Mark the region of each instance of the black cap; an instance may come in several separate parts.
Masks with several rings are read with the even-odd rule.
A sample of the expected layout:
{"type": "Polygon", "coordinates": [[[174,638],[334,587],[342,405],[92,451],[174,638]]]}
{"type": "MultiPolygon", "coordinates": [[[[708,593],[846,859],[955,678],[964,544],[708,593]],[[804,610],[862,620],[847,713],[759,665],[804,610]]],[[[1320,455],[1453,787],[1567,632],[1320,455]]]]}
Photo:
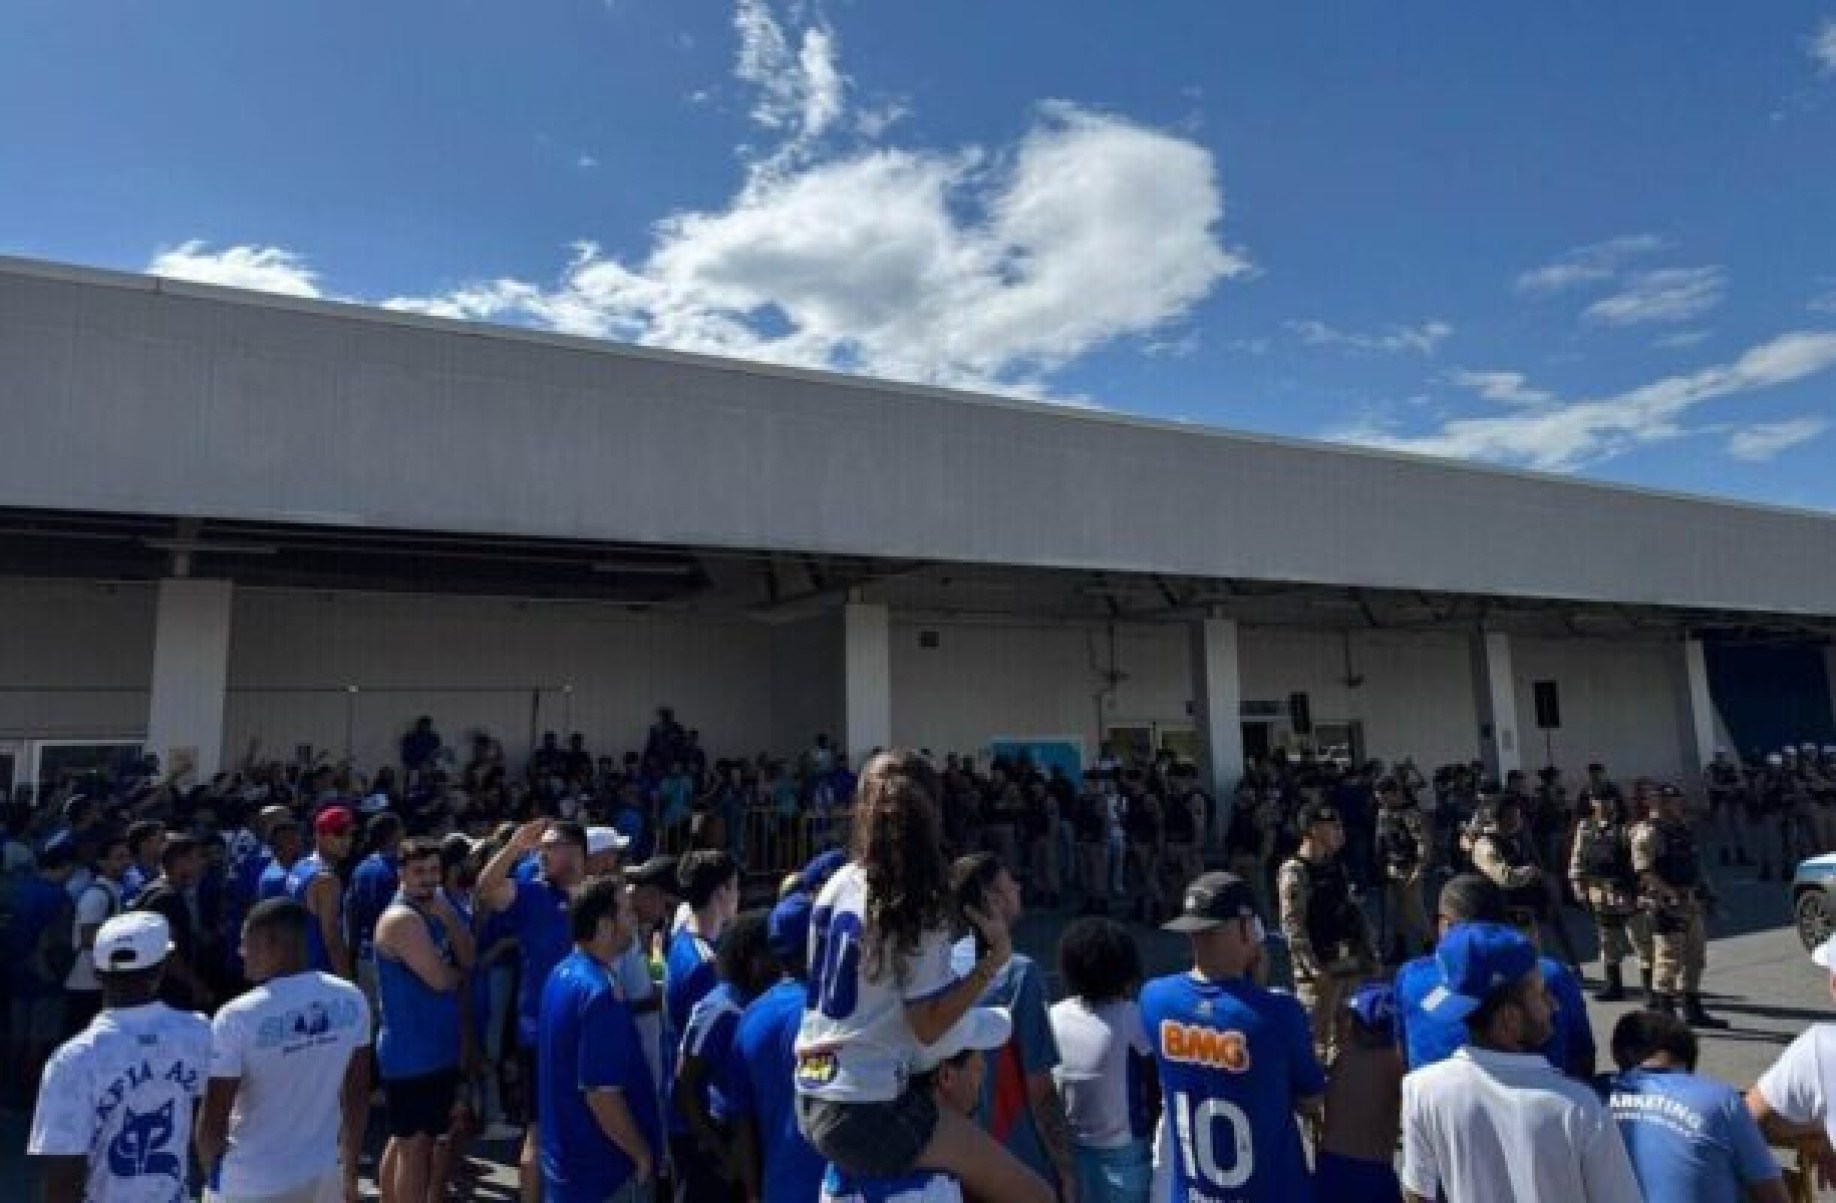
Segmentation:
{"type": "Polygon", "coordinates": [[[1317,802],[1303,807],[1299,814],[1299,826],[1303,831],[1317,824],[1331,822],[1342,822],[1339,810],[1329,803],[1317,802]]]}
{"type": "Polygon", "coordinates": [[[1239,919],[1253,919],[1257,917],[1254,890],[1238,876],[1225,872],[1208,872],[1193,880],[1185,890],[1181,915],[1162,925],[1164,930],[1176,932],[1195,932],[1207,930],[1229,921],[1239,919]]]}
{"type": "Polygon", "coordinates": [[[677,892],[677,857],[673,855],[656,855],[634,868],[626,870],[624,875],[627,882],[633,885],[659,887],[673,894],[677,892]]]}

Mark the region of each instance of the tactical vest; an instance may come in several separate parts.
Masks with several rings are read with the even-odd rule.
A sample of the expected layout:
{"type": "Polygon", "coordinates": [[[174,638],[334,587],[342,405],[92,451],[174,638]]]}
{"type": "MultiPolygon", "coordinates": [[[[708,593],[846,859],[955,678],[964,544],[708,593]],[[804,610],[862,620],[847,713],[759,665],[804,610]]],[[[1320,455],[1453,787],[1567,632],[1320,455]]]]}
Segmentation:
{"type": "Polygon", "coordinates": [[[1653,860],[1653,872],[1666,884],[1674,888],[1692,888],[1700,882],[1700,864],[1694,839],[1685,824],[1658,823],[1653,826],[1660,842],[1653,860]]]}
{"type": "MultiPolygon", "coordinates": [[[[1528,834],[1525,830],[1509,836],[1497,831],[1488,831],[1478,838],[1488,841],[1506,864],[1512,868],[1535,866],[1534,857],[1530,854],[1528,834]]],[[[1503,888],[1506,905],[1512,908],[1542,911],[1547,902],[1547,894],[1544,886],[1540,882],[1529,885],[1503,888]]]]}
{"type": "Polygon", "coordinates": [[[1349,878],[1342,863],[1335,858],[1323,864],[1299,859],[1308,876],[1307,913],[1306,927],[1309,941],[1320,956],[1333,956],[1341,945],[1358,941],[1362,931],[1362,916],[1351,896],[1349,878]]]}
{"type": "Polygon", "coordinates": [[[1128,801],[1127,812],[1124,821],[1124,828],[1131,842],[1150,843],[1158,836],[1161,822],[1160,816],[1154,813],[1149,804],[1149,796],[1143,795],[1128,801]]]}
{"type": "Polygon", "coordinates": [[[1233,806],[1225,840],[1226,849],[1233,852],[1250,853],[1258,851],[1261,844],[1261,834],[1256,823],[1257,801],[1252,798],[1239,798],[1233,806]]]}
{"type": "Polygon", "coordinates": [[[1420,863],[1424,852],[1416,833],[1407,820],[1414,808],[1380,808],[1376,828],[1376,842],[1378,854],[1385,867],[1397,876],[1408,876],[1420,863]]]}
{"type": "Polygon", "coordinates": [[[1169,842],[1188,844],[1196,842],[1196,825],[1192,812],[1192,796],[1175,800],[1166,812],[1165,819],[1166,837],[1169,842]]]}
{"type": "Polygon", "coordinates": [[[1589,820],[1582,825],[1577,834],[1581,874],[1587,878],[1617,885],[1627,885],[1634,880],[1628,843],[1622,828],[1597,820],[1589,820]]]}
{"type": "Polygon", "coordinates": [[[1101,842],[1105,835],[1107,824],[1107,808],[1101,796],[1081,796],[1076,804],[1074,824],[1077,840],[1087,842],[1101,842]]]}

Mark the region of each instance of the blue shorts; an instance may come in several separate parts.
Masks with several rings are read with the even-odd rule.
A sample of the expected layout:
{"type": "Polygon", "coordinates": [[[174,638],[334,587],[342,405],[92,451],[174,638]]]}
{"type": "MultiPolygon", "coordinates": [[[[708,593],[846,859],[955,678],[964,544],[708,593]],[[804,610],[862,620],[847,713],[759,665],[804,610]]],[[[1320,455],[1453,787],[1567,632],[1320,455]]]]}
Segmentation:
{"type": "Polygon", "coordinates": [[[1316,1190],[1319,1198],[1337,1203],[1399,1203],[1402,1197],[1399,1179],[1392,1164],[1358,1159],[1322,1152],[1316,1158],[1316,1190]]]}

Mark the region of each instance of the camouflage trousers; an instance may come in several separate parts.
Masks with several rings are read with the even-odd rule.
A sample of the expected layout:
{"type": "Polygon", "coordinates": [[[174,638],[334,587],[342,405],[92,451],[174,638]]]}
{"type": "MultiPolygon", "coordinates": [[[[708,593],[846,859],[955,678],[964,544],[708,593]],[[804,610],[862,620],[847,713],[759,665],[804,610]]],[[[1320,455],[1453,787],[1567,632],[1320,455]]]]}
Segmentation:
{"type": "Polygon", "coordinates": [[[1400,938],[1407,955],[1416,955],[1419,950],[1429,949],[1433,943],[1423,892],[1422,874],[1419,869],[1402,880],[1391,880],[1385,883],[1384,901],[1387,935],[1392,945],[1400,938]]]}
{"type": "Polygon", "coordinates": [[[1650,969],[1654,962],[1653,940],[1648,915],[1636,909],[1627,896],[1597,885],[1585,887],[1584,897],[1595,923],[1603,966],[1616,966],[1626,958],[1636,956],[1642,969],[1650,969]]]}
{"type": "Polygon", "coordinates": [[[1661,910],[1652,920],[1652,940],[1655,952],[1654,987],[1659,994],[1691,994],[1699,992],[1706,961],[1706,924],[1701,904],[1693,903],[1661,910]]]}
{"type": "Polygon", "coordinates": [[[1323,1065],[1329,1065],[1337,1049],[1337,1014],[1363,981],[1362,975],[1325,974],[1314,976],[1303,976],[1296,974],[1295,996],[1307,1013],[1316,1054],[1323,1065]]]}

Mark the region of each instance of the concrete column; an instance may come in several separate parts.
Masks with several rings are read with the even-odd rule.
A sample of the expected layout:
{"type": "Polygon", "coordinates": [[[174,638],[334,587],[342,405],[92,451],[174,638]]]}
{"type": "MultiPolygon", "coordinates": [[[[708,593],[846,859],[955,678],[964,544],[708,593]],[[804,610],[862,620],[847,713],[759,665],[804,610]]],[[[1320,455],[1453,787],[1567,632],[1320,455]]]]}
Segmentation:
{"type": "Polygon", "coordinates": [[[1681,644],[1684,680],[1684,700],[1686,718],[1681,761],[1684,780],[1679,783],[1693,798],[1700,790],[1705,769],[1712,761],[1717,744],[1717,716],[1712,696],[1703,643],[1699,639],[1685,638],[1681,644]]]}
{"type": "MultiPolygon", "coordinates": [[[[1194,623],[1191,634],[1192,671],[1195,722],[1205,750],[1205,763],[1201,766],[1208,788],[1220,804],[1216,811],[1220,824],[1227,819],[1230,802],[1244,767],[1241,715],[1242,700],[1238,622],[1234,619],[1213,617],[1194,623]]],[[[1221,831],[1211,833],[1214,839],[1221,838],[1221,831]]]]}
{"type": "Polygon", "coordinates": [[[849,601],[844,607],[844,746],[857,770],[874,748],[891,746],[890,612],[886,605],[849,601]]]}
{"type": "Polygon", "coordinates": [[[1501,781],[1508,772],[1521,767],[1520,731],[1517,718],[1515,677],[1509,636],[1501,632],[1481,631],[1472,639],[1472,654],[1475,702],[1480,727],[1479,736],[1480,752],[1488,774],[1501,781]]]}
{"type": "Polygon", "coordinates": [[[161,580],[158,588],[155,638],[146,749],[159,757],[163,769],[169,770],[188,759],[199,779],[207,779],[221,768],[231,629],[232,584],[227,581],[180,579],[161,580]]]}
{"type": "MultiPolygon", "coordinates": [[[[1831,710],[1833,718],[1836,718],[1836,643],[1825,647],[1823,651],[1826,674],[1826,684],[1831,696],[1831,710]]],[[[1836,728],[1829,733],[1832,740],[1836,740],[1836,728]]]]}

